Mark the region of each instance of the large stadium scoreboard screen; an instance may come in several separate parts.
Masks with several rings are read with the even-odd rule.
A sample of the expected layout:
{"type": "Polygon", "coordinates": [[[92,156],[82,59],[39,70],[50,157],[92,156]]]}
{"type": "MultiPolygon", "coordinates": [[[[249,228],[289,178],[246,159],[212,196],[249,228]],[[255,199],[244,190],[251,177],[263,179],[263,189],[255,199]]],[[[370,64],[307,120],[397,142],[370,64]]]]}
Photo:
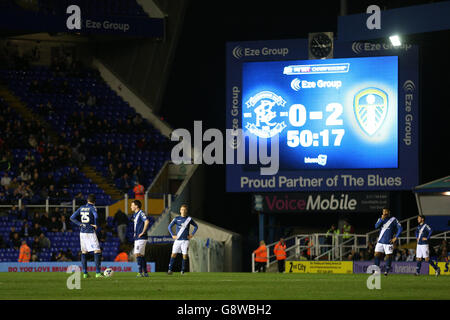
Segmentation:
{"type": "Polygon", "coordinates": [[[246,163],[227,165],[227,192],[276,191],[385,190],[404,190],[413,188],[418,182],[418,83],[417,51],[410,47],[406,50],[380,50],[369,56],[360,57],[341,46],[342,58],[319,60],[291,59],[303,55],[294,53],[302,46],[290,47],[289,41],[282,42],[286,46],[263,55],[264,47],[257,56],[246,53],[258,51],[249,46],[265,46],[260,43],[228,44],[227,72],[227,128],[242,129],[246,151],[246,163]],[[271,176],[261,174],[262,164],[249,163],[249,146],[270,148],[275,138],[278,144],[278,155],[277,172],[271,176]]]}
{"type": "Polygon", "coordinates": [[[242,79],[242,127],[248,136],[267,138],[279,134],[280,170],[310,170],[373,168],[398,168],[397,116],[397,101],[398,65],[396,56],[388,57],[370,57],[345,59],[260,62],[248,62],[243,64],[242,79]]]}

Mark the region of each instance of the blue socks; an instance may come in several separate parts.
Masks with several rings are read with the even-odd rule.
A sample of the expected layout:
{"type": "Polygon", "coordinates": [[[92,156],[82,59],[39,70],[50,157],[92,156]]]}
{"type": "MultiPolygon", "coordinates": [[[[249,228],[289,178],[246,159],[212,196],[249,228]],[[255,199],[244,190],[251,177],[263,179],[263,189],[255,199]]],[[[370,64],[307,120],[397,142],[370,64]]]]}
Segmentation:
{"type": "Polygon", "coordinates": [[[416,273],[420,273],[421,265],[422,265],[422,261],[417,261],[416,272],[416,273]]]}
{"type": "Polygon", "coordinates": [[[182,261],[181,271],[183,271],[184,273],[185,269],[185,265],[186,259],[183,258],[182,261]]]}
{"type": "Polygon", "coordinates": [[[386,272],[389,272],[391,269],[392,257],[388,257],[386,264],[386,272]]]}
{"type": "Polygon", "coordinates": [[[85,273],[86,275],[87,271],[87,259],[86,254],[83,254],[82,252],[81,257],[82,267],[83,273],[85,273]]]}
{"type": "Polygon", "coordinates": [[[147,273],[147,266],[146,261],[144,256],[139,257],[141,258],[141,263],[142,271],[143,273],[147,273]]]}
{"type": "Polygon", "coordinates": [[[380,264],[380,258],[379,257],[375,257],[375,266],[376,264],[379,268],[380,264]]]}
{"type": "Polygon", "coordinates": [[[171,271],[172,271],[173,264],[175,259],[172,257],[170,259],[169,266],[168,270],[171,271]]]}
{"type": "Polygon", "coordinates": [[[101,273],[101,253],[94,253],[94,256],[96,268],[96,273],[101,273]]]}
{"type": "Polygon", "coordinates": [[[136,258],[139,270],[139,273],[142,273],[143,272],[142,267],[142,258],[143,257],[139,256],[136,258]]]}

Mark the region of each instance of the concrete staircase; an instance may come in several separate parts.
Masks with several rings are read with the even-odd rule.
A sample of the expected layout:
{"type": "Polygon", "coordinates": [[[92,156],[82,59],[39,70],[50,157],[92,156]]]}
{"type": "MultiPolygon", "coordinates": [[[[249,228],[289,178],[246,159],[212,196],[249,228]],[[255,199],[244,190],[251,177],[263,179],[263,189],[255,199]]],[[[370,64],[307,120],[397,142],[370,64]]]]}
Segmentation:
{"type": "Polygon", "coordinates": [[[119,191],[113,184],[113,183],[109,181],[95,170],[92,166],[85,164],[80,168],[82,172],[103,190],[105,191],[105,193],[109,195],[113,201],[114,202],[122,198],[123,198],[123,192],[119,191]]]}
{"type": "MultiPolygon", "coordinates": [[[[31,121],[37,121],[40,125],[46,129],[50,137],[50,142],[57,144],[64,143],[56,131],[54,131],[50,124],[40,116],[36,114],[23,102],[5,87],[0,84],[0,95],[9,106],[10,106],[26,120],[31,121]]],[[[123,193],[117,189],[114,185],[89,165],[85,164],[80,170],[89,178],[110,196],[113,201],[117,201],[123,197],[123,193]]]]}

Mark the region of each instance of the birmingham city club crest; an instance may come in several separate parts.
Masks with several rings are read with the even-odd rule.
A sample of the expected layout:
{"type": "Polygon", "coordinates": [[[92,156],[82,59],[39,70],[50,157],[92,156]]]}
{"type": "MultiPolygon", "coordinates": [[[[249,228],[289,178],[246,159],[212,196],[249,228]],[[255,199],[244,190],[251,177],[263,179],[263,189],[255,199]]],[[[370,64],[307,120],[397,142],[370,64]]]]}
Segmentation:
{"type": "Polygon", "coordinates": [[[289,112],[281,110],[285,107],[286,102],[283,98],[269,91],[262,91],[249,99],[246,103],[246,109],[243,114],[244,118],[244,124],[245,128],[255,135],[261,138],[270,138],[283,131],[286,126],[285,121],[278,122],[275,120],[281,117],[287,117],[289,112]]]}
{"type": "Polygon", "coordinates": [[[358,123],[365,133],[371,136],[381,127],[387,115],[388,103],[388,98],[385,92],[376,88],[367,88],[360,91],[355,95],[354,102],[354,111],[356,119],[358,123]]]}

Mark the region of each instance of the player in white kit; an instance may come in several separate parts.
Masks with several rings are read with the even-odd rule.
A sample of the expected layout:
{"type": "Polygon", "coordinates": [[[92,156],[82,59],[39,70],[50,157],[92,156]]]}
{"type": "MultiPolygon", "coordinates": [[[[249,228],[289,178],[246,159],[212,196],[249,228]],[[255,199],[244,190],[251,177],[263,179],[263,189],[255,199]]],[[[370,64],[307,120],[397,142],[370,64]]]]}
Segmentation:
{"type": "Polygon", "coordinates": [[[416,230],[416,234],[415,235],[417,240],[416,255],[417,263],[415,276],[419,276],[422,262],[422,258],[427,262],[435,269],[435,274],[437,277],[440,273],[440,269],[434,261],[429,259],[429,246],[428,242],[430,237],[431,237],[432,231],[431,227],[425,223],[425,216],[419,215],[418,220],[419,225],[416,230]]]}

